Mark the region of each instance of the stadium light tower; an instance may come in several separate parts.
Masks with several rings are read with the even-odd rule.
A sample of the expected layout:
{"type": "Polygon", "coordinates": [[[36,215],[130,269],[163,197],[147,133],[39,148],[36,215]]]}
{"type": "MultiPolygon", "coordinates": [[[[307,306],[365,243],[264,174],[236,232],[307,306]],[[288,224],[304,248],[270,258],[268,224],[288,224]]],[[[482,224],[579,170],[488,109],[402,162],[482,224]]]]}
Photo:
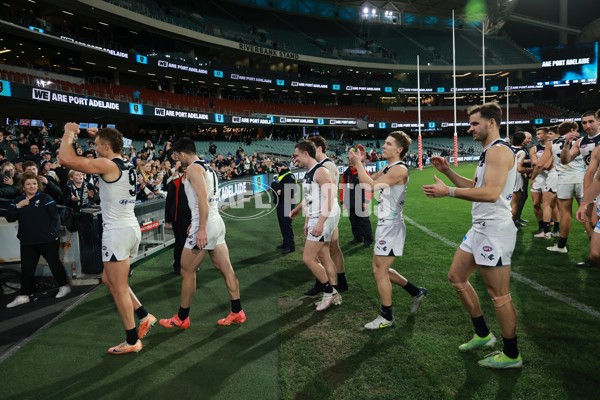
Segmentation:
{"type": "Polygon", "coordinates": [[[389,1],[379,9],[384,12],[384,22],[391,23],[395,23],[399,21],[400,19],[400,11],[393,1],[389,1]]]}
{"type": "Polygon", "coordinates": [[[379,16],[378,9],[375,5],[371,4],[369,1],[365,1],[361,6],[362,10],[362,15],[363,19],[376,18],[379,16]]]}

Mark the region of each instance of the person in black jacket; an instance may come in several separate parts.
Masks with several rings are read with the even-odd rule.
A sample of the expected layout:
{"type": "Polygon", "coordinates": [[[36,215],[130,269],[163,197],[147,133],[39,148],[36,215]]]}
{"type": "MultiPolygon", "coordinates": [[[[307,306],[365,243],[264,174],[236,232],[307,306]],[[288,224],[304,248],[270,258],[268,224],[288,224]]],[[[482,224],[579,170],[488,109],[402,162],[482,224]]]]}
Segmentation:
{"type": "MultiPolygon", "coordinates": [[[[345,208],[348,212],[353,236],[354,237],[350,244],[354,244],[363,243],[365,247],[370,247],[373,242],[372,228],[369,217],[369,204],[371,193],[366,191],[360,184],[357,169],[351,164],[344,172],[340,184],[342,193],[340,195],[345,208]]],[[[363,145],[358,145],[356,149],[361,153],[363,165],[366,159],[366,153],[363,145]]]]}
{"type": "Polygon", "coordinates": [[[187,230],[191,223],[191,213],[188,202],[182,182],[183,172],[182,167],[176,172],[177,176],[167,185],[167,193],[165,205],[165,228],[172,229],[175,237],[173,269],[175,274],[180,274],[180,264],[181,256],[187,236],[187,230]]]}
{"type": "Polygon", "coordinates": [[[275,195],[274,200],[276,202],[278,222],[283,239],[282,244],[278,246],[283,255],[295,251],[294,233],[292,227],[292,220],[289,216],[290,211],[296,207],[295,200],[297,187],[297,183],[286,164],[279,162],[276,166],[278,174],[272,183],[272,189],[275,195]]]}
{"type": "Polygon", "coordinates": [[[6,307],[10,308],[30,302],[29,296],[33,293],[35,272],[40,255],[45,258],[60,288],[56,298],[62,298],[71,292],[64,266],[59,257],[59,234],[60,220],[55,201],[49,196],[41,191],[41,185],[39,177],[32,173],[24,173],[22,179],[23,194],[14,199],[7,211],[5,216],[8,222],[19,221],[17,237],[20,241],[21,267],[21,293],[6,307]]]}
{"type": "Polygon", "coordinates": [[[0,198],[6,198],[10,199],[14,198],[19,195],[20,181],[20,175],[16,171],[15,166],[9,162],[1,163],[0,176],[0,198]]]}

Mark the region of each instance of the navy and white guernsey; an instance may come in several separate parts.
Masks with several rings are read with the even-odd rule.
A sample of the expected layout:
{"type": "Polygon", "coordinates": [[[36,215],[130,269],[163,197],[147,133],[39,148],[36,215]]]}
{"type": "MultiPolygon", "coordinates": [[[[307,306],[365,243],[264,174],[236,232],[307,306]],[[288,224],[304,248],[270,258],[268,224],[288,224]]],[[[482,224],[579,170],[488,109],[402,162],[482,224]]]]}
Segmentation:
{"type": "Polygon", "coordinates": [[[321,205],[324,204],[324,195],[318,183],[314,181],[314,175],[319,168],[324,168],[322,164],[316,163],[305,175],[302,185],[304,198],[308,217],[311,218],[318,218],[321,214],[321,205]]]}
{"type": "MultiPolygon", "coordinates": [[[[472,215],[473,229],[482,233],[491,234],[503,231],[516,229],[512,220],[512,212],[511,201],[516,178],[516,173],[517,167],[516,156],[512,153],[515,158],[513,167],[508,172],[506,181],[501,193],[495,202],[473,202],[472,209],[472,215]]],[[[502,139],[498,139],[486,146],[480,156],[474,179],[474,187],[477,188],[482,186],[486,170],[486,159],[487,151],[493,146],[505,146],[510,150],[512,150],[508,144],[502,139]]]]}
{"type": "Polygon", "coordinates": [[[136,200],[136,192],[137,174],[135,168],[131,162],[119,158],[115,158],[111,160],[118,166],[120,174],[118,178],[112,182],[106,182],[102,176],[99,182],[99,195],[101,203],[103,230],[106,231],[114,228],[129,227],[140,227],[134,212],[136,200]]]}
{"type": "MultiPolygon", "coordinates": [[[[201,160],[197,160],[192,163],[201,166],[205,171],[205,177],[207,194],[209,207],[208,220],[213,220],[220,217],[218,206],[218,181],[217,176],[213,169],[205,165],[201,160]]],[[[184,181],[184,190],[188,200],[188,204],[192,215],[191,224],[195,226],[199,226],[199,220],[200,216],[199,209],[199,200],[197,194],[189,180],[184,181]]]]}
{"type": "MultiPolygon", "coordinates": [[[[535,148],[537,152],[535,152],[538,162],[539,163],[545,151],[545,145],[542,145],[538,143],[535,148]]],[[[554,168],[553,164],[552,166],[549,170],[543,169],[542,169],[538,175],[544,178],[548,176],[548,171],[554,169],[554,168]]]]}
{"type": "MultiPolygon", "coordinates": [[[[379,192],[378,205],[378,225],[391,225],[401,223],[403,223],[403,212],[406,196],[406,190],[408,182],[408,177],[407,182],[403,184],[397,184],[381,188],[379,192]]],[[[387,174],[391,168],[398,165],[405,166],[401,161],[398,161],[385,167],[382,171],[382,175],[387,174]]]]}
{"type": "Polygon", "coordinates": [[[596,147],[600,147],[600,132],[595,135],[591,137],[586,135],[582,138],[579,143],[580,153],[586,168],[588,167],[591,159],[591,154],[596,147]]]}
{"type": "Polygon", "coordinates": [[[561,151],[565,145],[565,137],[562,136],[552,141],[552,149],[554,160],[554,165],[558,174],[559,184],[565,184],[582,183],[585,171],[585,167],[583,159],[581,155],[579,155],[573,159],[569,164],[562,164],[560,160],[561,151]]]}
{"type": "Polygon", "coordinates": [[[334,162],[330,159],[326,157],[326,158],[322,160],[318,163],[327,169],[331,176],[335,185],[333,193],[334,198],[333,202],[333,206],[329,216],[332,217],[337,217],[341,214],[341,210],[338,199],[339,195],[339,172],[337,167],[334,162]]]}

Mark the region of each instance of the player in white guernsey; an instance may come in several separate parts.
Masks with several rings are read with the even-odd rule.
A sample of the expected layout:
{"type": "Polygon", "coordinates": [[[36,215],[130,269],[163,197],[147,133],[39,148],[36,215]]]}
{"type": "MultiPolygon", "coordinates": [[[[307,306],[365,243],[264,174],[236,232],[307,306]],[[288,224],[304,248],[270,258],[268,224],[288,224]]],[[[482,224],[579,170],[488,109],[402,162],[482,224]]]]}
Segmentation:
{"type": "Polygon", "coordinates": [[[567,164],[562,164],[561,159],[562,150],[565,147],[567,135],[572,136],[577,135],[578,124],[576,122],[568,121],[560,124],[558,130],[561,136],[550,143],[546,143],[546,148],[539,165],[534,169],[533,176],[536,177],[541,171],[541,164],[545,164],[549,158],[553,158],[554,165],[558,174],[558,184],[557,195],[560,214],[560,235],[558,243],[553,246],[547,248],[547,250],[555,252],[564,253],[568,252],[566,245],[570,231],[572,222],[572,211],[573,197],[579,203],[583,194],[583,181],[585,170],[583,159],[580,154],[567,164]]]}
{"type": "Polygon", "coordinates": [[[67,123],[64,128],[64,133],[59,152],[59,160],[62,166],[86,173],[100,175],[100,194],[103,225],[102,240],[102,259],[104,268],[101,280],[109,289],[114,299],[126,332],[126,341],[108,349],[108,353],[117,355],[140,351],[142,347],[141,340],[155,323],[157,319],[145,310],[129,286],[130,257],[136,257],[141,238],[140,227],[134,212],[137,176],[133,165],[122,158],[123,139],[122,134],[115,129],[107,128],[99,131],[95,128],[89,128],[88,133],[95,141],[95,150],[98,158],[78,157],[73,148],[74,137],[79,133],[79,126],[75,123],[67,123]],[[140,320],[139,329],[136,329],[134,312],[140,320]]]}
{"type": "Polygon", "coordinates": [[[515,157],[506,142],[500,138],[499,128],[503,112],[497,103],[487,103],[469,108],[470,132],[475,140],[481,142],[483,149],[475,175],[473,180],[460,176],[450,168],[447,159],[440,157],[431,157],[431,163],[441,172],[454,183],[456,187],[448,187],[435,176],[435,184],[422,186],[424,193],[429,197],[455,197],[473,202],[472,211],[472,226],[455,254],[448,276],[463,305],[471,317],[476,332],[470,341],[459,346],[459,351],[468,351],[480,348],[490,348],[494,346],[496,339],[485,323],[478,296],[469,282],[469,277],[478,268],[494,304],[496,313],[504,343],[503,350],[494,353],[479,361],[479,366],[502,369],[522,367],[522,358],[518,351],[516,331],[516,314],[510,294],[511,257],[516,243],[516,229],[512,221],[510,204],[517,167],[515,157]]]}
{"type": "Polygon", "coordinates": [[[593,171],[592,179],[587,185],[582,202],[577,212],[576,217],[580,222],[584,222],[589,219],[588,212],[588,208],[594,205],[594,199],[596,199],[595,205],[596,207],[596,224],[590,239],[590,260],[582,263],[587,265],[577,265],[581,267],[592,267],[590,266],[600,267],[600,221],[597,220],[600,215],[600,206],[599,202],[600,192],[600,146],[596,146],[590,156],[589,169],[593,171]]]}
{"type": "MultiPolygon", "coordinates": [[[[592,152],[596,147],[600,147],[600,124],[597,118],[595,111],[586,111],[581,118],[581,124],[586,135],[580,138],[578,132],[565,135],[565,145],[561,152],[561,162],[565,165],[577,160],[577,156],[581,156],[586,171],[584,176],[583,187],[584,191],[593,180],[595,171],[589,168],[592,152]]],[[[587,233],[591,237],[593,231],[597,221],[596,215],[593,211],[593,204],[588,205],[588,217],[585,224],[587,233]]]]}
{"type": "Polygon", "coordinates": [[[406,230],[403,218],[403,212],[408,181],[408,169],[401,161],[408,151],[410,146],[411,140],[406,133],[399,131],[389,133],[382,148],[382,156],[389,163],[386,167],[370,176],[366,172],[362,160],[362,156],[359,152],[350,151],[348,160],[356,166],[360,183],[365,185],[373,191],[379,191],[378,206],[378,222],[375,235],[375,246],[372,267],[381,303],[380,315],[372,321],[364,325],[365,329],[372,330],[382,329],[394,326],[395,322],[392,312],[392,283],[399,285],[414,298],[410,314],[416,313],[427,293],[425,288],[416,287],[395,270],[391,268],[396,257],[402,256],[406,234],[406,230]]]}
{"type": "Polygon", "coordinates": [[[524,131],[518,131],[513,134],[511,149],[516,156],[517,164],[517,169],[515,183],[513,190],[513,196],[511,202],[513,220],[517,228],[527,226],[520,221],[521,208],[520,210],[522,197],[526,195],[527,188],[525,184],[526,180],[525,176],[532,172],[532,168],[528,167],[524,165],[528,154],[526,146],[531,142],[531,134],[524,131]]]}
{"type": "Polygon", "coordinates": [[[304,200],[289,214],[292,219],[296,217],[303,206],[305,210],[305,218],[304,233],[307,237],[303,254],[303,260],[316,279],[323,292],[322,300],[317,304],[316,311],[322,311],[333,305],[340,305],[342,300],[341,296],[335,288],[337,276],[335,264],[331,258],[329,249],[325,244],[331,240],[335,228],[336,220],[332,214],[334,210],[335,192],[337,186],[328,170],[316,161],[316,149],[313,142],[304,140],[296,144],[294,148],[294,160],[297,165],[308,169],[305,175],[302,186],[304,200]]]}
{"type": "MultiPolygon", "coordinates": [[[[539,230],[533,234],[535,238],[549,239],[560,236],[560,215],[557,202],[556,193],[558,189],[558,175],[554,166],[554,157],[552,157],[552,141],[560,137],[558,130],[558,126],[551,126],[547,128],[541,128],[537,133],[545,131],[545,138],[542,145],[538,144],[535,148],[535,155],[532,148],[532,160],[535,159],[533,166],[532,179],[534,183],[532,186],[532,193],[535,191],[541,192],[542,208],[542,220],[538,219],[539,230]],[[551,220],[554,220],[554,231],[550,232],[551,220]],[[548,156],[544,157],[545,152],[548,152],[548,156]],[[541,165],[543,158],[546,162],[541,165]]],[[[538,139],[542,144],[542,139],[538,139]]]]}
{"type": "Polygon", "coordinates": [[[189,314],[192,300],[196,290],[196,270],[203,260],[207,251],[215,268],[222,274],[231,300],[231,311],[226,317],[216,321],[220,325],[240,324],[246,322],[246,315],[241,305],[239,283],[230,261],[229,252],[225,239],[225,226],[218,209],[218,180],[215,171],[198,158],[194,141],[188,138],[181,138],[173,146],[173,154],[186,169],[184,187],[191,213],[191,224],[188,231],[188,236],[181,255],[181,301],[179,311],[173,317],[159,320],[160,325],[169,329],[177,328],[188,329],[191,325],[189,314]]]}
{"type": "MultiPolygon", "coordinates": [[[[531,189],[531,195],[534,213],[538,224],[538,229],[534,234],[538,234],[543,232],[543,194],[542,190],[544,186],[547,174],[543,169],[543,173],[539,174],[532,184],[531,189]]],[[[545,147],[547,128],[545,127],[540,127],[535,133],[537,142],[538,143],[530,148],[530,156],[532,164],[534,168],[543,154],[545,147]]]]}
{"type": "MultiPolygon", "coordinates": [[[[345,272],[344,259],[342,251],[339,244],[339,235],[338,226],[341,213],[338,198],[339,172],[335,163],[326,156],[327,145],[326,140],[320,136],[312,136],[307,139],[314,143],[316,148],[316,161],[323,166],[329,171],[336,186],[334,202],[332,212],[330,217],[334,219],[334,230],[330,241],[324,245],[329,249],[331,258],[335,264],[337,275],[337,285],[336,289],[340,292],[345,292],[348,288],[345,272]]],[[[320,287],[316,281],[314,286],[304,294],[313,296],[320,293],[320,287]]]]}

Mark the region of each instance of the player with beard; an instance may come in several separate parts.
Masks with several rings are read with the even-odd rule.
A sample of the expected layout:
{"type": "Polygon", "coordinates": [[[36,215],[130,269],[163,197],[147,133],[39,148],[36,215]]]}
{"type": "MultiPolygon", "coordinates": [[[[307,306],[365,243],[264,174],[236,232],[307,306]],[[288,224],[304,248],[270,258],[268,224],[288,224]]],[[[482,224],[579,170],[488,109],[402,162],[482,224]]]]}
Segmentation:
{"type": "Polygon", "coordinates": [[[191,213],[191,224],[188,231],[188,236],[181,255],[180,268],[180,274],[182,279],[181,290],[181,301],[179,311],[173,317],[159,320],[160,325],[169,329],[180,328],[185,330],[189,328],[191,323],[189,316],[192,299],[196,291],[196,273],[198,266],[202,263],[207,251],[213,264],[223,277],[231,300],[231,311],[226,317],[216,321],[220,325],[243,324],[246,320],[246,315],[241,305],[239,283],[230,261],[229,252],[225,239],[225,226],[218,208],[218,181],[215,171],[198,158],[194,141],[187,138],[181,138],[173,146],[173,156],[180,161],[186,172],[184,187],[191,213]]]}
{"type": "Polygon", "coordinates": [[[511,257],[516,243],[517,230],[512,220],[510,201],[516,177],[517,163],[514,154],[507,143],[500,138],[499,129],[503,112],[497,103],[488,103],[469,108],[470,132],[475,140],[481,142],[483,149],[473,180],[460,176],[450,168],[447,159],[440,157],[432,157],[431,162],[435,167],[454,183],[455,187],[449,187],[435,176],[435,184],[422,186],[424,193],[429,197],[435,198],[449,196],[473,202],[472,211],[472,227],[465,236],[462,243],[455,253],[448,276],[463,305],[471,317],[475,332],[471,340],[459,346],[459,351],[469,351],[481,348],[492,348],[497,340],[490,331],[484,319],[478,296],[469,282],[469,277],[475,270],[479,270],[494,304],[504,343],[503,350],[488,355],[478,362],[480,366],[498,369],[522,367],[522,359],[517,346],[516,325],[516,313],[510,296],[511,257]]]}
{"type": "MultiPolygon", "coordinates": [[[[578,134],[567,134],[565,140],[565,145],[561,152],[561,163],[568,164],[580,155],[583,159],[586,170],[584,177],[583,190],[585,191],[588,187],[593,182],[596,169],[589,167],[594,149],[600,147],[600,124],[596,112],[592,111],[586,111],[581,118],[581,123],[586,135],[580,138],[578,134]]],[[[585,222],[586,231],[591,239],[595,231],[595,227],[598,221],[598,217],[597,213],[593,212],[595,202],[599,199],[595,199],[592,203],[588,204],[587,215],[585,222]]],[[[592,265],[588,262],[584,261],[577,264],[578,267],[588,267],[592,265]]]]}
{"type": "Polygon", "coordinates": [[[588,218],[588,211],[589,207],[594,205],[594,200],[595,198],[596,212],[596,225],[590,239],[590,259],[585,266],[593,266],[600,267],[600,222],[598,217],[600,217],[600,206],[599,202],[600,192],[600,146],[595,148],[590,157],[589,169],[591,169],[593,173],[593,178],[587,185],[582,202],[576,214],[576,218],[581,222],[585,222],[588,218]]]}

